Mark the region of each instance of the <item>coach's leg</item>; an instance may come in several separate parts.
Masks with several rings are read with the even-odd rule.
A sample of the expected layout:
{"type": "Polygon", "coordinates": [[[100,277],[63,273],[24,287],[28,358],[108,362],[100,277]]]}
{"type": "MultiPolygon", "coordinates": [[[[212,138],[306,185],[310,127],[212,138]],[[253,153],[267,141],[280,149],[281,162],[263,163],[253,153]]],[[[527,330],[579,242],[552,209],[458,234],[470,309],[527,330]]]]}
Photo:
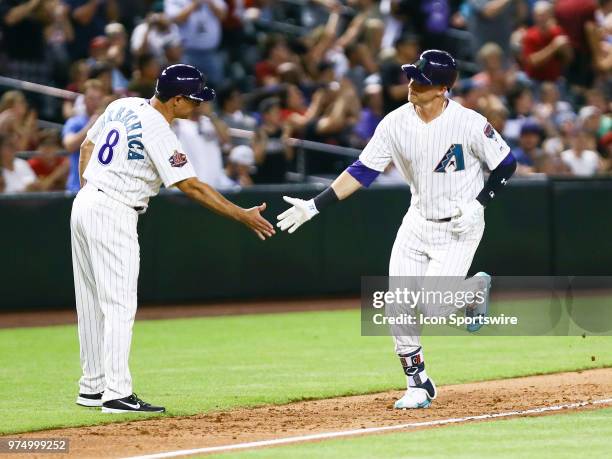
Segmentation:
{"type": "Polygon", "coordinates": [[[137,236],[137,213],[120,203],[112,203],[108,199],[101,207],[105,216],[104,225],[93,230],[92,257],[100,306],[104,314],[104,365],[106,386],[102,402],[126,397],[132,395],[132,380],[128,365],[134,319],[137,307],[137,282],[139,271],[139,246],[137,236]]]}
{"type": "Polygon", "coordinates": [[[80,346],[80,358],[82,373],[79,383],[79,394],[97,394],[104,391],[103,342],[104,318],[98,302],[87,238],[88,231],[86,226],[89,220],[89,210],[85,197],[81,196],[74,199],[71,217],[71,244],[76,306],[78,322],[78,331],[80,346]]]}

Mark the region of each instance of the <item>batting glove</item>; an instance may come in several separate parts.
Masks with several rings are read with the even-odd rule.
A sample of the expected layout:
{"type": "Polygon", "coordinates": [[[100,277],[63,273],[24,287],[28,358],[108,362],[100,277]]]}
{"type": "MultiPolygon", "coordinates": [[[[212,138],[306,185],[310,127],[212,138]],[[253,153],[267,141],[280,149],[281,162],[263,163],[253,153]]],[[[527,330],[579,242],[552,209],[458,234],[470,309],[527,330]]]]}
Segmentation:
{"type": "Polygon", "coordinates": [[[293,206],[289,209],[277,216],[278,221],[277,226],[283,231],[288,229],[288,233],[293,233],[304,223],[312,218],[319,213],[314,203],[313,198],[307,201],[300,199],[283,196],[283,199],[293,206]]]}
{"type": "Polygon", "coordinates": [[[478,224],[484,218],[484,208],[477,199],[469,202],[459,205],[459,217],[453,220],[451,231],[456,234],[466,234],[478,224]]]}

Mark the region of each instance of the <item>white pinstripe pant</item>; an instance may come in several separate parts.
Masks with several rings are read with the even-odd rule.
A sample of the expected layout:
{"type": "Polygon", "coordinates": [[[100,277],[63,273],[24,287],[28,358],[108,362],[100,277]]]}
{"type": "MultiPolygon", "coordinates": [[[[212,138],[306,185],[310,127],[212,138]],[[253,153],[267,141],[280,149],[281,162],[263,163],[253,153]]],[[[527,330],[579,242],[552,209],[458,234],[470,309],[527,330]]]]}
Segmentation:
{"type": "MultiPolygon", "coordinates": [[[[391,253],[389,272],[389,276],[436,277],[445,276],[444,284],[448,284],[448,278],[452,276],[463,279],[467,274],[484,231],[484,220],[471,232],[465,235],[458,236],[451,232],[451,222],[432,222],[423,218],[416,209],[411,207],[406,214],[400,227],[391,253]]],[[[394,338],[396,354],[406,354],[416,350],[420,345],[421,326],[417,324],[413,325],[405,325],[392,327],[392,334],[394,338]]],[[[454,305],[432,307],[428,310],[420,306],[421,313],[429,315],[447,316],[458,310],[454,305]]],[[[389,290],[404,284],[411,280],[391,278],[389,290]]],[[[435,288],[430,283],[426,290],[435,288]]],[[[435,283],[437,279],[431,279],[435,283]]]]}
{"type": "Polygon", "coordinates": [[[91,394],[104,391],[103,401],[125,397],[132,394],[132,383],[128,365],[133,326],[137,305],[137,285],[140,258],[137,234],[137,211],[109,197],[90,185],[86,185],[77,195],[73,204],[71,218],[71,231],[72,253],[82,376],[79,383],[81,393],[91,394]]]}

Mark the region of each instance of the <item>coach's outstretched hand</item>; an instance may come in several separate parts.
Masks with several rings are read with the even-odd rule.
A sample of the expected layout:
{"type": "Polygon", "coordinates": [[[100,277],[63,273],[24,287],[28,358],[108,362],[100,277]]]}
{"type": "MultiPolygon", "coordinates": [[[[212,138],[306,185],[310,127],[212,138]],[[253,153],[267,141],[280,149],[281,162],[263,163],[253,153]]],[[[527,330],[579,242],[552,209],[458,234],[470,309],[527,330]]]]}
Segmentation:
{"type": "Polygon", "coordinates": [[[312,218],[319,213],[314,203],[313,199],[306,201],[298,198],[294,198],[283,196],[283,199],[293,206],[289,209],[277,216],[278,221],[277,226],[283,231],[288,229],[288,233],[293,233],[304,223],[312,218]]]}
{"type": "Polygon", "coordinates": [[[247,226],[256,233],[261,240],[265,240],[268,237],[272,237],[275,233],[273,225],[260,215],[266,208],[266,203],[244,210],[243,216],[241,222],[247,226]]]}
{"type": "Polygon", "coordinates": [[[457,234],[466,234],[479,223],[483,217],[484,212],[484,208],[477,199],[458,206],[460,213],[458,217],[453,220],[451,231],[457,234]]]}

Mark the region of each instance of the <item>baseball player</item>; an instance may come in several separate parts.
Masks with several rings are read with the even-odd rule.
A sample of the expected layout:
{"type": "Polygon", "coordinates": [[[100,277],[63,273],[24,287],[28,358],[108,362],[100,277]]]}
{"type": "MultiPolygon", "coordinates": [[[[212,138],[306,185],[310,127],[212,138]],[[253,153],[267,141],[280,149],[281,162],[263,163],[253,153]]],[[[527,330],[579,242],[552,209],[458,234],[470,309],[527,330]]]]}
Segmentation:
{"type": "MultiPolygon", "coordinates": [[[[446,97],[457,77],[456,62],[448,52],[437,50],[429,50],[422,53],[416,63],[401,66],[408,78],[408,102],[385,116],[357,161],[349,167],[321,194],[307,201],[289,197],[283,199],[293,206],[278,216],[278,227],[291,233],[328,206],[346,198],[362,187],[368,187],[392,161],[410,186],[412,198],[410,206],[399,229],[392,251],[389,269],[390,276],[456,276],[464,280],[484,231],[484,209],[503,187],[516,169],[516,162],[508,146],[483,116],[446,97]],[[487,165],[491,173],[485,184],[482,163],[487,165]]],[[[399,409],[428,407],[436,396],[436,386],[425,370],[424,354],[420,344],[420,326],[407,324],[400,333],[392,329],[396,350],[407,379],[407,392],[394,405],[399,409]]],[[[487,301],[467,307],[465,312],[470,318],[486,315],[490,277],[485,273],[479,273],[472,283],[479,282],[486,293],[487,301]]],[[[438,315],[448,315],[457,310],[454,304],[445,309],[440,305],[438,315]]],[[[477,321],[467,329],[474,332],[480,327],[477,321]]]]}
{"type": "Polygon", "coordinates": [[[274,227],[259,214],[267,208],[265,203],[249,209],[243,209],[231,203],[209,186],[198,180],[190,162],[169,124],[176,118],[188,118],[199,104],[214,99],[214,91],[205,86],[202,74],[193,66],[178,64],[169,67],[161,73],[157,82],[155,96],[148,100],[140,98],[122,98],[111,103],[88,132],[80,148],[79,169],[82,187],[74,200],[71,217],[71,239],[82,374],[77,404],[92,407],[102,407],[102,412],[113,413],[136,412],[164,412],[165,408],[144,402],[132,392],[132,382],[128,365],[133,323],[137,307],[137,282],[139,270],[139,247],[137,233],[138,215],[146,211],[149,198],[157,194],[162,184],[167,188],[175,186],[192,199],[215,212],[242,223],[255,232],[262,240],[274,234],[274,227]]]}

